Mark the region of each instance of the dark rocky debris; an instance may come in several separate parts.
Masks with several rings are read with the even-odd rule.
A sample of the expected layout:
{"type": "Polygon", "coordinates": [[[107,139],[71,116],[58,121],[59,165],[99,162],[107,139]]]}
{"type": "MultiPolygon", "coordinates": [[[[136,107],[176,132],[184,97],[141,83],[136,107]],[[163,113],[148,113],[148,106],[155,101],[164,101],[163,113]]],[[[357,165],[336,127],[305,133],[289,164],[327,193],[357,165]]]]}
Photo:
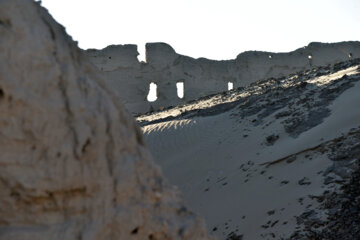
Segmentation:
{"type": "Polygon", "coordinates": [[[318,212],[310,210],[296,217],[298,225],[302,227],[293,233],[289,239],[294,240],[306,239],[315,240],[351,240],[360,239],[360,148],[360,126],[359,129],[354,130],[347,135],[333,141],[324,147],[330,158],[334,161],[333,166],[324,172],[324,176],[328,176],[325,180],[325,185],[335,183],[339,185],[340,191],[325,191],[323,195],[310,197],[317,200],[321,204],[318,212]],[[327,213],[324,220],[319,215],[319,211],[327,213]],[[332,174],[338,178],[337,182],[335,177],[329,177],[332,174]]]}

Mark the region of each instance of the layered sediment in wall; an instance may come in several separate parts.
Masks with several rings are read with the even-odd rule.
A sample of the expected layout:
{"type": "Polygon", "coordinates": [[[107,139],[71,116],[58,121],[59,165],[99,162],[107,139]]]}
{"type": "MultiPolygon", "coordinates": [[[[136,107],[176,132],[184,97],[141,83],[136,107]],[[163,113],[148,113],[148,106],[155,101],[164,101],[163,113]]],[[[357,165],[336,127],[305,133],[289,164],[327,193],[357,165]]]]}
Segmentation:
{"type": "Polygon", "coordinates": [[[234,88],[241,87],[258,80],[285,76],[314,67],[332,64],[354,58],[360,57],[360,42],[321,43],[313,42],[307,46],[288,53],[275,53],[255,51],[250,51],[239,54],[236,59],[219,61],[202,58],[195,59],[184,55],[177,54],[171,46],[165,43],[146,43],[146,62],[140,62],[136,59],[138,54],[136,45],[113,45],[101,50],[86,50],[92,62],[100,69],[106,80],[106,84],[117,93],[124,102],[127,108],[134,114],[144,113],[153,110],[176,105],[208,95],[228,90],[228,82],[233,83],[234,88]],[[148,102],[147,97],[149,90],[149,86],[152,82],[157,84],[157,100],[153,102],[148,102]],[[184,82],[184,98],[178,98],[176,84],[178,82],[184,82]]]}
{"type": "Polygon", "coordinates": [[[119,99],[104,87],[104,80],[94,71],[94,67],[65,32],[38,3],[27,0],[0,0],[0,177],[0,240],[142,240],[146,239],[159,240],[165,239],[188,240],[208,239],[203,221],[184,207],[178,192],[163,178],[160,170],[154,163],[146,147],[140,130],[131,116],[124,108],[119,99]]]}

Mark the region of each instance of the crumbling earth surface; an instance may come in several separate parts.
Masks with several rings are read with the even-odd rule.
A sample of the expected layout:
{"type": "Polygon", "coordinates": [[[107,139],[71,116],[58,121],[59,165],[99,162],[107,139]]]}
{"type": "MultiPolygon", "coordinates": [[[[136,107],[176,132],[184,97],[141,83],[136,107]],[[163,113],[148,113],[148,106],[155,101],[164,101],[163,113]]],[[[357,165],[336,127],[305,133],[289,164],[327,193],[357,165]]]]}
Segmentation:
{"type": "Polygon", "coordinates": [[[145,146],[141,132],[132,118],[124,109],[120,101],[106,90],[102,83],[102,79],[94,73],[93,68],[61,26],[36,2],[25,0],[0,0],[0,190],[0,240],[63,240],[146,239],[150,240],[171,239],[208,239],[203,221],[184,206],[176,189],[170,186],[163,178],[160,170],[153,162],[145,146]]]}

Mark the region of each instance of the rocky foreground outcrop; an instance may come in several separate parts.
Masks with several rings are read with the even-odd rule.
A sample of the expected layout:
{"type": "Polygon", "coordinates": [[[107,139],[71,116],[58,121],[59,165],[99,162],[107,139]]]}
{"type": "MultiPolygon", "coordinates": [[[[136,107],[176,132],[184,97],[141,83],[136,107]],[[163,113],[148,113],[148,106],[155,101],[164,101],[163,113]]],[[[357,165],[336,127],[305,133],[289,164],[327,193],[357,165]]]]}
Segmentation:
{"type": "Polygon", "coordinates": [[[133,120],[116,98],[109,93],[102,85],[102,81],[93,71],[92,67],[80,53],[76,44],[39,4],[29,0],[0,0],[0,190],[0,240],[48,240],[143,239],[156,240],[163,239],[208,239],[203,221],[186,209],[179,198],[177,191],[165,182],[159,169],[154,165],[138,128],[133,120]]]}

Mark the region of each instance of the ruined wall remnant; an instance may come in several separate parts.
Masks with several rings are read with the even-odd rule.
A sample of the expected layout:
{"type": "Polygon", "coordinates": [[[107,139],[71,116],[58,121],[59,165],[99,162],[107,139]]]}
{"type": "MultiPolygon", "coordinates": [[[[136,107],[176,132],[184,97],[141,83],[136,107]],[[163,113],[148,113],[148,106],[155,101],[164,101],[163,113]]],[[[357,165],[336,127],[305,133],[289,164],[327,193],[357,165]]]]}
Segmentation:
{"type": "MultiPolygon", "coordinates": [[[[64,31],[38,3],[27,0],[0,0],[0,180],[0,240],[124,240],[207,239],[206,231],[202,220],[185,208],[178,196],[178,192],[165,181],[159,169],[154,164],[144,144],[142,135],[134,120],[125,110],[118,98],[107,90],[103,79],[93,70],[93,66],[64,31]]],[[[131,67],[135,62],[131,55],[136,49],[132,46],[121,48],[114,57],[124,68],[131,67]]]]}
{"type": "Polygon", "coordinates": [[[210,60],[203,58],[196,59],[176,53],[172,47],[164,43],[146,43],[146,63],[137,61],[138,52],[135,45],[123,45],[111,46],[101,50],[86,50],[91,60],[100,70],[106,80],[106,84],[117,93],[124,102],[126,107],[134,114],[144,113],[152,109],[156,110],[162,107],[174,106],[204,96],[227,90],[227,83],[232,82],[235,88],[260,80],[285,76],[314,67],[332,64],[352,58],[360,58],[360,42],[320,43],[313,42],[307,46],[288,53],[277,53],[250,51],[239,54],[236,59],[220,61],[210,60]],[[158,99],[154,102],[148,102],[146,98],[151,82],[157,83],[158,99]],[[182,99],[178,98],[176,92],[176,85],[179,81],[184,82],[185,93],[182,99]]]}

